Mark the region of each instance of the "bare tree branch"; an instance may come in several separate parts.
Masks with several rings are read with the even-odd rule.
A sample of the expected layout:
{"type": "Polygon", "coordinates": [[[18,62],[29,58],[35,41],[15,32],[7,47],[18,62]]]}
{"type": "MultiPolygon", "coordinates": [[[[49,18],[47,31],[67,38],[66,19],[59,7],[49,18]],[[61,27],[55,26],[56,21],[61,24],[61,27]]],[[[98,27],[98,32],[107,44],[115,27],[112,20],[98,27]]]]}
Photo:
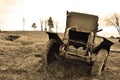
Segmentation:
{"type": "Polygon", "coordinates": [[[41,31],[43,31],[43,19],[40,19],[41,31]]]}
{"type": "Polygon", "coordinates": [[[109,17],[105,17],[104,22],[105,20],[106,26],[115,26],[115,27],[117,30],[120,36],[120,19],[119,21],[120,17],[120,14],[115,13],[109,17]]]}

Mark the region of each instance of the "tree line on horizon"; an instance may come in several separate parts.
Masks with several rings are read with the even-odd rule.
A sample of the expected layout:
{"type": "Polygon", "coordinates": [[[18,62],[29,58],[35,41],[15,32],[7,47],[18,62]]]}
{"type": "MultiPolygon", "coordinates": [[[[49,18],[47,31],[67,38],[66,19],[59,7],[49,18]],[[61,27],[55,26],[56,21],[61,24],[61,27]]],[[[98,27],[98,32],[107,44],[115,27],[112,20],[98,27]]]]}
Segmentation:
{"type": "MultiPolygon", "coordinates": [[[[56,33],[58,30],[57,31],[58,27],[58,22],[56,21],[54,22],[52,18],[53,17],[49,17],[49,18],[45,20],[41,19],[40,18],[40,23],[41,31],[50,31],[51,33],[52,29],[52,28],[56,27],[56,33]],[[43,28],[43,27],[45,23],[45,28],[43,28]],[[54,26],[54,24],[55,24],[55,25],[54,26]]],[[[37,27],[38,27],[36,23],[34,21],[31,26],[34,30],[34,32],[37,27]]],[[[23,30],[24,32],[25,24],[25,18],[23,16],[23,30]]]]}

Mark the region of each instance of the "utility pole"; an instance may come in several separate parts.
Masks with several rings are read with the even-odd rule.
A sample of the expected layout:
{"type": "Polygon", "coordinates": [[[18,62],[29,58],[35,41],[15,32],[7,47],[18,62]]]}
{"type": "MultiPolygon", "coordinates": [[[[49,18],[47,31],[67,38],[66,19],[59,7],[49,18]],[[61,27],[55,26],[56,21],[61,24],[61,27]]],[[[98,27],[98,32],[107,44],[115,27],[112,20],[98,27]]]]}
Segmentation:
{"type": "Polygon", "coordinates": [[[25,22],[25,18],[23,16],[23,30],[24,32],[25,22]]]}

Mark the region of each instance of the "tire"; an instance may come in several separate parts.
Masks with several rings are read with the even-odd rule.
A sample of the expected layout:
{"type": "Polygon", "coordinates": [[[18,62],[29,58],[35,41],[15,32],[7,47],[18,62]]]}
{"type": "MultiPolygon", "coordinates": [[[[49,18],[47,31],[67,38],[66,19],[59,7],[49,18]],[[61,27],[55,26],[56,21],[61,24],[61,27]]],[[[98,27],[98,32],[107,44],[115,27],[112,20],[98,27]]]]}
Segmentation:
{"type": "Polygon", "coordinates": [[[101,75],[103,70],[104,70],[105,65],[107,60],[108,54],[107,50],[103,49],[101,49],[98,53],[96,57],[96,60],[94,62],[92,67],[91,74],[93,76],[101,75]]]}
{"type": "Polygon", "coordinates": [[[56,40],[52,39],[50,39],[47,43],[42,51],[41,58],[42,58],[42,62],[49,65],[51,63],[55,60],[57,59],[56,56],[57,55],[59,54],[59,49],[60,45],[59,44],[56,40]]]}
{"type": "Polygon", "coordinates": [[[59,44],[56,40],[52,39],[51,38],[43,48],[41,54],[41,63],[42,63],[40,71],[43,75],[42,77],[43,79],[44,80],[44,79],[47,80],[48,76],[49,76],[48,72],[48,68],[49,66],[48,65],[53,62],[53,61],[57,59],[56,57],[59,53],[59,49],[60,45],[59,44]]]}

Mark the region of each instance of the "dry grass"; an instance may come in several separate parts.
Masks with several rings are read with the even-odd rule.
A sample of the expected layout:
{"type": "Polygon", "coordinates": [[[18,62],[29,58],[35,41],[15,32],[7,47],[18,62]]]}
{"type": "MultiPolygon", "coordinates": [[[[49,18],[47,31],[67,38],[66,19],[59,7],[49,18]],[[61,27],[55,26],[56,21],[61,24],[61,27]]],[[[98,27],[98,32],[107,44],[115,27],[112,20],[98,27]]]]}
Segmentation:
{"type": "Polygon", "coordinates": [[[44,39],[43,41],[42,39],[43,43],[40,41],[39,37],[40,37],[36,31],[35,33],[30,35],[31,32],[4,32],[0,34],[1,38],[0,39],[0,64],[1,62],[0,67],[0,80],[34,80],[34,78],[35,76],[37,80],[38,80],[40,80],[40,77],[38,77],[38,79],[37,78],[38,74],[41,75],[38,73],[36,73],[39,68],[40,63],[40,59],[42,58],[37,58],[36,59],[35,54],[40,54],[41,50],[41,48],[44,44],[44,39]],[[13,41],[6,40],[6,37],[9,35],[20,35],[21,37],[13,41]],[[30,76],[33,75],[32,77],[30,76]],[[34,37],[31,37],[32,36],[34,37]]]}
{"type": "MultiPolygon", "coordinates": [[[[0,33],[0,80],[43,80],[42,77],[45,76],[41,74],[40,71],[41,62],[41,57],[37,57],[35,56],[36,54],[40,55],[41,53],[41,49],[44,48],[44,44],[46,43],[48,39],[47,35],[43,32],[35,31],[37,32],[28,31],[24,32],[16,31],[14,32],[4,32],[0,33]],[[13,41],[6,40],[6,37],[9,35],[17,35],[21,37],[13,41]]],[[[50,65],[48,69],[50,71],[48,73],[49,75],[47,80],[118,80],[120,79],[119,74],[120,76],[120,63],[119,65],[120,59],[119,61],[120,54],[118,53],[110,53],[110,56],[109,56],[107,65],[106,70],[103,74],[102,76],[93,77],[89,76],[91,66],[83,62],[79,63],[81,62],[67,61],[68,60],[62,61],[56,61],[50,65]]],[[[117,40],[111,40],[115,42],[114,48],[120,46],[118,42],[117,44],[117,40]]],[[[97,43],[101,41],[102,39],[97,38],[96,41],[97,43]]],[[[59,34],[61,37],[62,39],[63,35],[63,34],[59,34]]]]}

